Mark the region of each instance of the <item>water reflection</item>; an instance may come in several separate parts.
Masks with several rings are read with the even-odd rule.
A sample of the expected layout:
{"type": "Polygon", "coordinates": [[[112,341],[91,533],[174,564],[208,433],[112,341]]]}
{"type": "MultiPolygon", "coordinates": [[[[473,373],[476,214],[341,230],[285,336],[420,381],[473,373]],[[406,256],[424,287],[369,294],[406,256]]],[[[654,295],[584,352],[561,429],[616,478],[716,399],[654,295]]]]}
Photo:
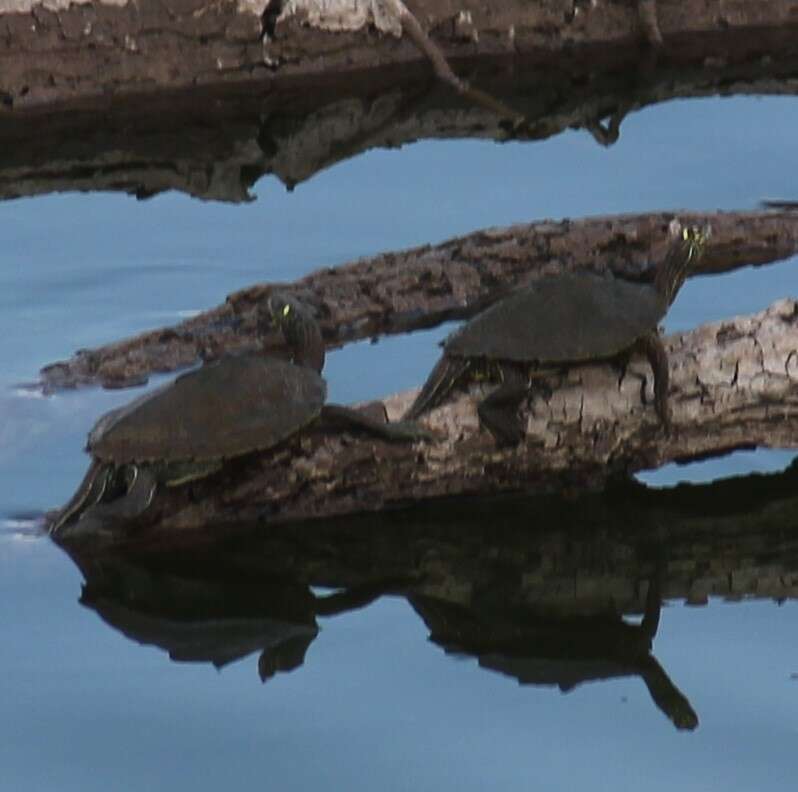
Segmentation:
{"type": "MultiPolygon", "coordinates": [[[[121,191],[143,199],[173,189],[206,200],[241,202],[252,200],[251,188],[262,175],[273,175],[290,189],[336,164],[375,148],[392,148],[423,139],[481,139],[505,141],[511,133],[495,109],[459,98],[449,87],[431,80],[426,64],[403,64],[401,68],[373,69],[333,79],[327,76],[270,87],[228,87],[225,91],[196,89],[159,98],[151,95],[108,104],[104,99],[49,118],[44,126],[39,116],[7,116],[0,130],[0,200],[65,191],[121,191]]],[[[729,94],[792,95],[795,91],[791,79],[796,69],[791,37],[784,31],[759,31],[754,53],[750,33],[729,30],[715,39],[705,38],[669,59],[641,59],[639,50],[619,47],[592,50],[588,58],[577,52],[557,50],[549,64],[539,58],[481,59],[459,65],[470,81],[525,118],[521,140],[543,140],[573,129],[584,129],[602,146],[617,142],[623,121],[633,110],[682,98],[729,94]]]]}
{"type": "Polygon", "coordinates": [[[629,483],[603,494],[569,500],[556,497],[449,503],[401,514],[244,530],[218,547],[185,547],[177,553],[152,555],[133,544],[101,548],[95,543],[64,547],[86,577],[80,601],[133,641],[160,647],[174,660],[213,663],[217,668],[257,651],[260,679],[298,668],[319,631],[318,618],[343,615],[389,594],[405,597],[427,626],[430,640],[449,654],[476,658],[481,668],[506,675],[523,685],[556,686],[565,693],[582,684],[627,676],[640,676],[656,706],[680,729],[695,730],[699,719],[688,698],[699,691],[682,692],[654,656],[652,646],[660,628],[662,600],[682,599],[691,604],[705,604],[711,595],[736,600],[758,596],[781,600],[798,597],[798,539],[792,530],[798,510],[798,463],[782,473],[697,486],[684,485],[664,493],[629,483]],[[333,594],[315,593],[313,586],[333,587],[333,594]]]}

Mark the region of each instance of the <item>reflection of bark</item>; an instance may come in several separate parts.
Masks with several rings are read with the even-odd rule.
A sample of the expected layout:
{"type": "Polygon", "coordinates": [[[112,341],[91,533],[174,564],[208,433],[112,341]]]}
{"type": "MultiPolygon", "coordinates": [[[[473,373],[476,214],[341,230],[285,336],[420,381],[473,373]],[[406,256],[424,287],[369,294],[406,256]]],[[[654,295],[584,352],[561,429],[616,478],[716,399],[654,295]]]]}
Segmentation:
{"type": "MultiPolygon", "coordinates": [[[[263,174],[273,174],[291,187],[335,163],[375,147],[395,146],[426,138],[472,138],[505,140],[509,132],[498,115],[461,99],[432,80],[424,63],[341,76],[328,75],[221,90],[205,88],[166,96],[138,96],[114,103],[106,98],[84,103],[66,113],[8,113],[0,126],[0,197],[7,198],[68,190],[119,190],[146,197],[171,188],[212,200],[244,201],[252,184],[263,174]]],[[[680,51],[653,63],[642,63],[639,50],[614,44],[584,52],[568,50],[508,59],[477,59],[462,63],[458,68],[469,80],[525,116],[527,127],[521,137],[539,140],[572,128],[586,128],[602,145],[616,141],[625,115],[635,110],[677,98],[735,94],[794,95],[797,63],[793,50],[794,30],[730,30],[714,36],[696,34],[683,40],[680,51]]]]}
{"type": "MultiPolygon", "coordinates": [[[[287,578],[322,586],[362,590],[387,580],[404,581],[405,590],[471,607],[498,597],[508,609],[536,607],[543,617],[604,612],[644,613],[647,590],[637,585],[661,568],[663,599],[680,598],[698,606],[714,595],[734,600],[754,596],[780,600],[798,597],[798,462],[779,475],[755,475],[659,492],[628,482],[602,493],[564,499],[554,496],[448,500],[411,510],[292,524],[262,523],[248,540],[239,537],[253,532],[251,526],[206,525],[199,536],[168,529],[117,534],[109,548],[123,547],[165,565],[173,557],[198,577],[241,580],[287,578]],[[214,543],[207,552],[198,539],[214,543]]],[[[82,541],[66,532],[57,537],[83,555],[102,552],[94,536],[82,541]]]]}
{"type": "MultiPolygon", "coordinates": [[[[332,269],[320,270],[286,287],[315,308],[329,347],[354,340],[434,326],[447,319],[467,318],[506,291],[536,276],[564,271],[591,270],[633,278],[646,278],[651,261],[660,259],[666,245],[672,212],[556,222],[547,221],[501,229],[483,230],[436,245],[395,253],[386,253],[332,269]]],[[[98,382],[111,388],[141,382],[153,371],[167,371],[196,362],[198,357],[217,356],[229,351],[259,348],[257,313],[274,286],[265,283],[233,294],[220,306],[170,328],[152,331],[96,349],[82,351],[70,360],[44,368],[42,375],[44,390],[98,382]]],[[[798,251],[798,212],[769,212],[705,214],[679,213],[683,222],[712,223],[713,234],[700,270],[705,274],[785,258],[798,251]]],[[[277,343],[273,336],[264,340],[268,347],[277,343]]]]}
{"type": "MultiPolygon", "coordinates": [[[[537,389],[520,409],[527,435],[517,447],[498,449],[491,435],[479,426],[475,404],[484,395],[485,382],[476,383],[421,419],[435,437],[418,443],[389,443],[358,431],[316,423],[274,449],[229,461],[219,474],[175,488],[160,488],[143,518],[156,532],[174,533],[241,519],[259,518],[277,522],[391,508],[434,497],[519,491],[540,492],[600,488],[617,476],[674,461],[685,461],[752,447],[796,447],[798,439],[798,303],[784,299],[761,314],[709,325],[666,339],[671,376],[670,403],[674,431],[665,436],[652,405],[650,368],[638,359],[621,371],[609,363],[579,366],[538,376],[549,389],[537,389]]],[[[412,391],[385,401],[390,417],[405,411],[414,395],[412,391]]]]}
{"type": "MultiPolygon", "coordinates": [[[[296,666],[316,631],[316,617],[340,615],[368,604],[385,592],[406,596],[430,629],[432,640],[445,648],[478,656],[481,665],[533,684],[558,685],[564,692],[581,683],[631,674],[641,676],[656,704],[682,729],[695,725],[695,712],[651,654],[651,644],[659,629],[660,599],[700,601],[710,595],[728,598],[767,597],[779,600],[798,598],[798,538],[794,530],[798,513],[798,464],[782,474],[750,477],[662,492],[629,483],[603,494],[565,500],[557,497],[497,499],[452,503],[410,512],[257,529],[206,548],[145,546],[154,537],[129,536],[124,555],[90,544],[66,546],[86,578],[82,601],[99,612],[107,622],[138,642],[157,644],[179,658],[223,663],[252,651],[264,651],[258,666],[263,675],[296,666]],[[315,585],[339,589],[328,596],[314,596],[308,587],[315,585]],[[643,614],[637,625],[621,617],[643,614]],[[239,627],[251,626],[248,636],[239,627]]],[[[702,655],[699,646],[686,649],[698,663],[702,655]]],[[[662,629],[673,629],[666,612],[662,629]]]]}
{"type": "MultiPolygon", "coordinates": [[[[135,3],[88,0],[75,3],[59,0],[9,0],[0,15],[4,35],[0,42],[0,98],[5,109],[22,109],[98,95],[149,93],[177,88],[279,82],[280,78],[320,73],[343,73],[382,66],[404,66],[425,57],[380,4],[367,1],[333,21],[318,11],[324,6],[333,10],[344,3],[313,0],[219,0],[139,0],[135,3]]],[[[626,56],[640,52],[643,37],[634,2],[593,4],[559,0],[540,2],[517,0],[487,3],[482,0],[418,0],[407,4],[449,60],[467,57],[533,55],[539,59],[589,49],[600,54],[613,50],[626,56]]],[[[740,37],[737,48],[748,56],[779,51],[768,38],[794,36],[796,13],[794,0],[759,0],[755,4],[720,0],[711,4],[689,0],[657,0],[658,18],[670,56],[695,59],[713,40],[740,37]]]]}

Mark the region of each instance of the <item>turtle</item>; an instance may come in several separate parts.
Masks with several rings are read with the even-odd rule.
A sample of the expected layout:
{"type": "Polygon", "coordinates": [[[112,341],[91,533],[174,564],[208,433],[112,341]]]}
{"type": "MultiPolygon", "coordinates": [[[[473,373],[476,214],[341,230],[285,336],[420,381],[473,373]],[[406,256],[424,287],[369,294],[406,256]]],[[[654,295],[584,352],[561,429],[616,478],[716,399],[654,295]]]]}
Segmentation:
{"type": "Polygon", "coordinates": [[[709,227],[681,227],[676,221],[670,229],[673,237],[664,258],[656,268],[653,283],[638,283],[599,274],[565,274],[543,277],[497,301],[444,340],[443,354],[402,419],[412,421],[439,404],[457,383],[498,374],[501,385],[477,406],[480,421],[493,435],[500,446],[518,444],[524,433],[516,411],[522,399],[530,391],[536,370],[604,360],[624,360],[630,353],[644,352],[653,369],[656,413],[667,432],[670,427],[667,356],[659,336],[658,325],[673,301],[690,268],[702,254],[710,232],[709,227]]]}
{"type": "Polygon", "coordinates": [[[255,352],[226,356],[183,374],[166,385],[102,416],[89,433],[86,450],[93,458],[89,469],[73,498],[56,515],[51,525],[52,534],[68,523],[80,519],[89,507],[104,518],[129,519],[138,516],[149,506],[159,485],[177,486],[209,475],[221,469],[226,460],[276,446],[324,414],[328,422],[358,427],[388,440],[410,441],[429,437],[429,432],[407,422],[388,424],[341,405],[325,405],[327,389],[321,374],[325,358],[324,344],[320,329],[307,307],[289,295],[276,292],[268,300],[264,317],[280,329],[291,354],[291,361],[255,352]]]}

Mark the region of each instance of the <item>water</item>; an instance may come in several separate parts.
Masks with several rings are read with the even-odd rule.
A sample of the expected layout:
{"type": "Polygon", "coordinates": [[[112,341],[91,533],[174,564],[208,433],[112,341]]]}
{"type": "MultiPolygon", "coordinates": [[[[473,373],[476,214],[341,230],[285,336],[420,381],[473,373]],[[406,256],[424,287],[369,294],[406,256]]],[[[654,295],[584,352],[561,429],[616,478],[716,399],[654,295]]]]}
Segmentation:
{"type": "MultiPolygon", "coordinates": [[[[308,648],[303,666],[259,683],[256,652],[217,671],[210,663],[174,663],[159,645],[126,638],[78,603],[83,577],[69,559],[37,531],[37,515],[66,501],[87,465],[82,442],[98,415],[133,394],[84,391],[42,399],[15,385],[33,380],[40,366],[94,345],[167,323],[220,302],[228,292],[260,280],[292,280],[313,269],[377,252],[441,240],[482,227],[543,218],[668,209],[752,208],[761,197],[796,197],[791,162],[798,160],[798,104],[788,97],[671,102],[627,118],[619,145],[602,150],[585,134],[573,132],[533,145],[468,142],[421,143],[395,151],[377,151],[327,170],[290,193],[268,177],[256,185],[257,202],[235,207],[196,202],[172,193],[142,203],[116,195],[59,195],[0,204],[4,241],[0,271],[0,618],[5,633],[0,658],[4,707],[0,722],[0,789],[38,790],[171,788],[196,790],[263,785],[281,789],[514,789],[536,785],[551,789],[747,789],[772,787],[798,770],[793,748],[798,731],[798,646],[793,599],[780,606],[766,599],[732,605],[713,598],[706,608],[686,608],[678,600],[664,610],[653,654],[699,715],[696,731],[679,732],[655,705],[638,676],[581,685],[569,693],[541,685],[520,686],[512,678],[481,668],[473,657],[454,658],[426,639],[430,631],[402,596],[383,596],[361,610],[317,619],[322,631],[308,648]]],[[[333,400],[366,399],[419,384],[437,356],[436,342],[449,327],[412,336],[354,345],[331,355],[326,370],[333,400]]],[[[774,266],[688,281],[666,321],[671,330],[763,308],[778,297],[798,295],[795,259],[774,266]]],[[[644,476],[655,485],[785,468],[793,452],[741,454],[688,468],[670,468],[644,476]]]]}

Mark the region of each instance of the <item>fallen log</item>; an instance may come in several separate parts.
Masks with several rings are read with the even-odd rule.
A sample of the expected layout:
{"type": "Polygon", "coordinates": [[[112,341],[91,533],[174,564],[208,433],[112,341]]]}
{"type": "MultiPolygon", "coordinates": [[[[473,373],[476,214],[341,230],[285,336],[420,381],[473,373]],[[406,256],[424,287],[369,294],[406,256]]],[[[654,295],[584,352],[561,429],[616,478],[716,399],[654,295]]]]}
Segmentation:
{"type": "Polygon", "coordinates": [[[646,581],[660,573],[662,598],[701,606],[714,596],[732,601],[747,598],[798,599],[798,537],[793,529],[798,515],[798,461],[782,473],[741,476],[705,484],[684,484],[662,491],[628,480],[606,491],[573,497],[516,495],[426,503],[410,510],[358,515],[300,523],[244,526],[234,534],[186,544],[148,543],[145,535],[128,534],[124,545],[69,541],[69,535],[58,536],[98,599],[117,601],[130,608],[164,616],[208,610],[208,618],[219,619],[225,613],[236,619],[262,608],[284,621],[298,621],[312,599],[308,586],[433,597],[464,607],[485,606],[485,594],[508,614],[521,605],[549,618],[607,613],[640,614],[645,610],[646,581]],[[272,597],[271,590],[284,586],[293,592],[272,597]]]}
{"type": "MultiPolygon", "coordinates": [[[[128,531],[154,539],[201,531],[224,534],[225,527],[245,520],[270,524],[401,507],[446,496],[482,495],[510,492],[542,493],[601,489],[618,477],[673,461],[683,462],[755,447],[798,447],[798,302],[786,298],[759,314],[708,325],[666,339],[671,375],[672,432],[665,436],[652,407],[651,378],[647,365],[635,359],[623,372],[608,363],[553,370],[544,378],[551,394],[536,391],[521,408],[527,436],[517,447],[498,449],[491,435],[479,427],[475,404],[484,394],[485,384],[477,384],[424,417],[423,422],[435,435],[434,439],[410,444],[390,443],[350,430],[315,425],[270,452],[230,461],[217,475],[175,488],[159,489],[154,501],[132,527],[126,524],[103,525],[88,512],[76,523],[65,525],[64,532],[128,531]]],[[[390,419],[403,413],[415,393],[405,393],[384,400],[390,419]]]]}
{"type": "MultiPolygon", "coordinates": [[[[469,318],[507,291],[541,275],[585,270],[642,280],[651,275],[650,264],[663,254],[674,213],[656,213],[534,223],[480,231],[436,245],[382,254],[337,267],[319,270],[292,284],[262,284],[231,294],[224,304],[174,326],[148,332],[92,350],[82,350],[69,360],[55,363],[42,369],[40,387],[46,392],[96,383],[109,388],[142,384],[152,372],[171,371],[231,352],[281,346],[276,334],[261,336],[257,315],[274,288],[289,291],[315,309],[328,349],[356,340],[432,327],[448,320],[469,318]]],[[[760,265],[789,257],[798,251],[798,213],[789,211],[735,213],[677,213],[682,223],[711,224],[712,235],[698,273],[717,273],[748,265],[760,265]]]]}
{"type": "MultiPolygon", "coordinates": [[[[105,95],[127,95],[198,86],[274,81],[287,76],[404,65],[426,58],[394,8],[402,4],[360,0],[245,0],[139,0],[135,3],[120,0],[5,0],[0,8],[0,106],[8,111],[105,95]]],[[[639,50],[645,37],[653,39],[650,12],[639,19],[637,2],[592,4],[511,0],[490,4],[477,0],[420,0],[407,3],[424,35],[429,35],[448,60],[466,57],[557,53],[587,46],[639,50]]],[[[708,39],[744,31],[740,45],[748,53],[768,54],[767,35],[778,32],[795,37],[798,4],[793,0],[762,0],[753,4],[722,0],[709,4],[695,0],[657,0],[656,18],[669,54],[690,51],[693,45],[684,41],[691,34],[708,39]]]]}
{"type": "Polygon", "coordinates": [[[431,640],[445,650],[477,658],[481,667],[504,673],[524,684],[559,685],[564,692],[581,683],[622,675],[641,675],[655,702],[679,726],[695,726],[698,716],[650,652],[657,631],[675,628],[659,602],[678,598],[692,605],[706,604],[708,597],[794,599],[798,596],[798,547],[795,534],[797,465],[778,475],[746,477],[659,492],[629,482],[607,493],[576,498],[498,498],[454,502],[408,512],[277,526],[203,547],[114,549],[92,542],[65,546],[85,578],[79,601],[131,640],[165,650],[174,661],[210,662],[218,667],[257,651],[257,672],[263,683],[279,671],[296,671],[319,632],[317,617],[325,617],[325,629],[336,630],[340,617],[387,594],[405,597],[428,626],[431,640]],[[622,619],[622,615],[645,613],[640,625],[622,619]],[[330,595],[312,591],[313,585],[336,588],[330,595]]]}
{"type": "MultiPolygon", "coordinates": [[[[372,148],[396,146],[424,139],[508,139],[508,130],[497,113],[460,98],[440,83],[432,83],[425,63],[387,67],[343,75],[333,73],[254,84],[162,91],[155,95],[87,99],[74,108],[0,113],[0,199],[72,190],[106,190],[127,192],[142,199],[170,189],[205,199],[238,202],[251,199],[249,188],[263,175],[271,174],[292,188],[325,168],[372,148]]],[[[794,95],[798,61],[793,34],[773,30],[767,37],[758,29],[737,29],[691,45],[691,55],[681,60],[661,59],[641,69],[638,51],[607,45],[600,50],[552,52],[548,58],[477,59],[459,66],[471,81],[525,118],[524,140],[541,140],[574,128],[586,129],[603,145],[617,140],[625,114],[671,100],[719,95],[794,95]],[[759,38],[761,50],[749,50],[750,39],[759,38]]]]}

